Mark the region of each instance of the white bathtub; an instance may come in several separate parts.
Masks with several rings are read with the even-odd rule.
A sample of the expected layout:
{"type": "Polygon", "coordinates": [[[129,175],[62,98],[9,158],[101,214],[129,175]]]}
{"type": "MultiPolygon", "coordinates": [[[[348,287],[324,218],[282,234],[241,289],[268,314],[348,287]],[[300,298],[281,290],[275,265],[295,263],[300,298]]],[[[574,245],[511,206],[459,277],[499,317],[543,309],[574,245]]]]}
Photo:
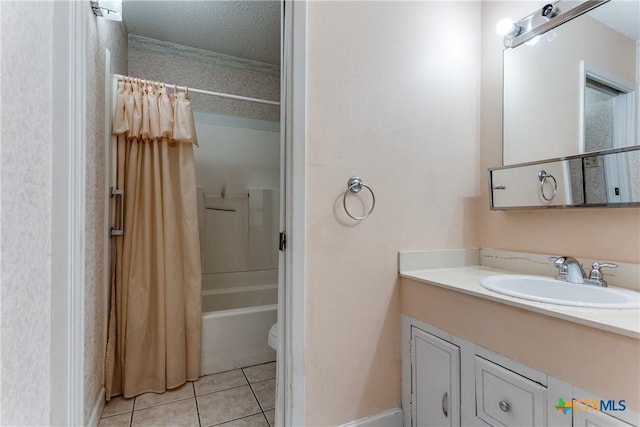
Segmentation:
{"type": "Polygon", "coordinates": [[[277,286],[275,282],[264,284],[255,284],[254,280],[247,281],[243,280],[221,280],[219,276],[212,280],[204,275],[203,280],[202,311],[202,335],[201,376],[272,361],[276,359],[276,353],[266,344],[270,326],[277,321],[277,286]],[[225,281],[229,287],[224,287],[225,281]]]}

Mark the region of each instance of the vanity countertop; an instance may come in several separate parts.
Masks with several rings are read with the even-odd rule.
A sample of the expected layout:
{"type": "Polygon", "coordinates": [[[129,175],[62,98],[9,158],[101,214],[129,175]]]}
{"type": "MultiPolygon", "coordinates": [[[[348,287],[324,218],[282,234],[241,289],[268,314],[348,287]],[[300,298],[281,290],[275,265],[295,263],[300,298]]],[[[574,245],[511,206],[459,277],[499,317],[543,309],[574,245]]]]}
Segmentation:
{"type": "Polygon", "coordinates": [[[507,274],[517,274],[517,272],[490,267],[480,266],[465,266],[463,267],[441,268],[403,271],[399,272],[401,277],[463,293],[561,319],[630,337],[640,339],[640,309],[593,309],[544,303],[506,296],[483,288],[480,284],[480,280],[488,276],[507,274]]]}

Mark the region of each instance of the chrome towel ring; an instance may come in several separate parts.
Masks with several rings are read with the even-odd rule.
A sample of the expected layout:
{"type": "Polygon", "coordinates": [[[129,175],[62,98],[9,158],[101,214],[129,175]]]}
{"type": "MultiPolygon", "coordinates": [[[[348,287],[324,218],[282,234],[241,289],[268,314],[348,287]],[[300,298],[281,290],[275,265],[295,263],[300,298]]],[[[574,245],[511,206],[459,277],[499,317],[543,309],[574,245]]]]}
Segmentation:
{"type": "Polygon", "coordinates": [[[548,173],[544,170],[540,170],[538,173],[538,178],[540,181],[540,191],[542,198],[546,201],[552,201],[555,197],[557,193],[557,182],[554,176],[548,173]],[[546,184],[547,179],[551,179],[553,181],[552,186],[553,190],[552,195],[548,198],[545,193],[544,188],[545,182],[546,184]]]}
{"type": "Polygon", "coordinates": [[[349,179],[347,185],[347,189],[344,193],[343,198],[343,206],[345,211],[349,217],[355,220],[362,220],[367,218],[374,210],[376,201],[374,192],[370,187],[363,183],[361,177],[354,176],[349,179]],[[367,189],[370,193],[372,198],[372,203],[371,207],[367,213],[362,216],[358,216],[352,215],[349,211],[347,207],[346,201],[348,193],[359,193],[363,187],[367,189]]]}

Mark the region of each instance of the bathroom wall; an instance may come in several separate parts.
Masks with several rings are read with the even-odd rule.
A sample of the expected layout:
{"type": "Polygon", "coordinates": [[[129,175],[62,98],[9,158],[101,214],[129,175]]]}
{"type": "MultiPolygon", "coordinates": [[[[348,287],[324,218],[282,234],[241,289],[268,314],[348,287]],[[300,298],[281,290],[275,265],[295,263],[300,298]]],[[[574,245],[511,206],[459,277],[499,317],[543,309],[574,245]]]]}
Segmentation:
{"type": "Polygon", "coordinates": [[[487,168],[502,165],[502,38],[496,32],[495,28],[498,21],[507,16],[516,19],[526,15],[540,5],[534,2],[512,2],[490,1],[482,3],[482,49],[481,144],[481,167],[476,178],[480,183],[482,194],[480,209],[479,237],[481,247],[515,250],[537,253],[551,253],[633,263],[640,263],[640,246],[637,241],[640,234],[640,209],[636,208],[517,211],[503,212],[489,210],[488,186],[484,184],[487,177],[487,168]]]}
{"type": "MultiPolygon", "coordinates": [[[[484,181],[478,182],[479,171],[480,87],[480,2],[344,2],[311,2],[307,3],[306,264],[306,337],[305,348],[306,426],[337,425],[400,406],[399,282],[397,276],[397,254],[398,250],[478,247],[477,198],[484,181]],[[376,193],[376,207],[370,218],[358,223],[348,218],[342,209],[342,197],[349,177],[358,174],[376,193]]],[[[365,209],[371,203],[366,190],[360,194],[365,209]]],[[[351,208],[359,215],[363,207],[355,202],[351,208]]]]}
{"type": "Polygon", "coordinates": [[[105,117],[112,112],[105,112],[105,71],[106,49],[110,50],[111,73],[127,73],[127,36],[124,24],[94,17],[87,1],[86,6],[86,67],[87,79],[86,102],[86,133],[87,137],[86,152],[86,219],[85,254],[86,258],[85,315],[84,321],[85,375],[84,391],[85,397],[84,418],[86,422],[101,396],[103,386],[104,362],[106,343],[106,332],[109,280],[107,279],[109,272],[105,271],[105,240],[107,236],[108,222],[105,216],[105,205],[108,201],[105,186],[105,164],[106,160],[105,145],[105,117]]]}
{"type": "Polygon", "coordinates": [[[3,0],[0,4],[1,66],[2,141],[0,190],[1,212],[1,300],[0,333],[2,338],[0,361],[2,372],[0,386],[0,425],[48,425],[50,418],[50,373],[51,263],[52,197],[52,105],[51,100],[52,22],[53,2],[33,3],[3,0]]]}
{"type": "MultiPolygon", "coordinates": [[[[185,85],[200,89],[270,100],[279,101],[280,91],[280,67],[269,64],[257,62],[133,35],[129,35],[129,75],[136,77],[164,82],[170,84],[185,85]]],[[[189,94],[195,111],[199,111],[261,120],[278,121],[280,117],[280,107],[234,100],[193,93],[189,94]]]]}

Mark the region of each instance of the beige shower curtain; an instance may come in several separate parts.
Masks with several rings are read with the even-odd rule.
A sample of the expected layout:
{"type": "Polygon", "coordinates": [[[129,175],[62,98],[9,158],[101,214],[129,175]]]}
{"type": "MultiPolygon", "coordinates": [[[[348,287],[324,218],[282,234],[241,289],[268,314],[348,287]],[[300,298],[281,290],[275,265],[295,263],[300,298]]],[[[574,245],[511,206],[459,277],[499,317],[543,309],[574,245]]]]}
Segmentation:
{"type": "Polygon", "coordinates": [[[199,377],[200,366],[201,316],[201,275],[193,144],[197,144],[190,102],[185,92],[169,94],[163,84],[128,78],[119,83],[113,132],[117,137],[117,188],[124,189],[124,235],[112,237],[111,293],[108,338],[105,365],[105,383],[107,400],[122,393],[126,398],[147,392],[163,392],[199,377]]]}

